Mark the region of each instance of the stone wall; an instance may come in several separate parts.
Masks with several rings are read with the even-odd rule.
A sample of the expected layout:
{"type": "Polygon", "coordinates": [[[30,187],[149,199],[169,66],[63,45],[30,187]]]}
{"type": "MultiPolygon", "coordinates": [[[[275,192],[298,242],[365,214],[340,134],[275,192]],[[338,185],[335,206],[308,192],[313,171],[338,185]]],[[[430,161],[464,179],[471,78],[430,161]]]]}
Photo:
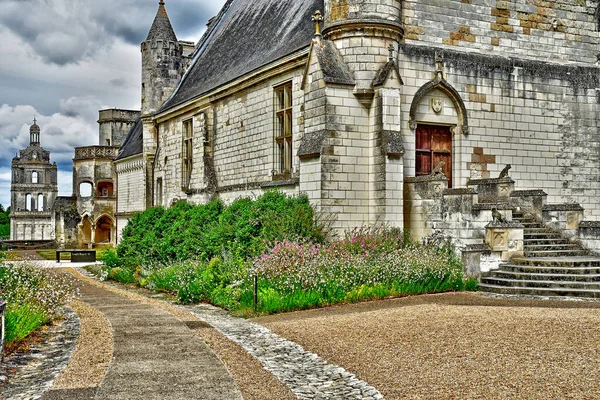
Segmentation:
{"type": "Polygon", "coordinates": [[[55,240],[55,221],[53,217],[53,213],[49,212],[42,213],[36,212],[11,212],[11,240],[21,241],[34,240],[55,240]]]}
{"type": "MultiPolygon", "coordinates": [[[[297,154],[298,138],[302,135],[303,103],[303,94],[300,88],[302,77],[302,69],[296,69],[210,104],[197,111],[184,113],[159,124],[159,145],[155,166],[155,186],[158,179],[163,181],[162,204],[168,206],[174,201],[185,199],[195,203],[206,202],[215,195],[229,201],[241,196],[252,196],[274,187],[297,194],[297,185],[283,179],[278,185],[277,178],[276,151],[274,122],[275,98],[274,88],[291,81],[293,89],[292,111],[294,145],[293,154],[297,154]],[[193,167],[189,188],[183,188],[183,123],[191,119],[193,126],[193,167]]],[[[296,161],[293,166],[294,174],[298,174],[299,164],[297,157],[293,157],[296,161]]]]}
{"type": "MultiPolygon", "coordinates": [[[[454,51],[444,49],[442,65],[445,82],[456,90],[464,104],[469,128],[468,133],[455,131],[453,138],[453,161],[454,187],[464,186],[471,177],[496,177],[507,164],[512,164],[511,175],[517,183],[517,189],[542,189],[548,193],[548,203],[580,203],[586,210],[585,217],[593,220],[600,219],[600,204],[596,200],[600,194],[600,182],[598,168],[600,164],[600,141],[598,115],[599,107],[596,93],[599,86],[597,68],[544,63],[454,51]]],[[[411,120],[411,107],[420,88],[433,80],[436,75],[436,53],[440,54],[439,48],[404,45],[400,54],[404,82],[403,95],[403,120],[411,120]]],[[[460,122],[457,111],[461,107],[444,91],[444,110],[441,116],[427,109],[427,100],[420,101],[414,118],[416,123],[438,123],[457,126],[460,122]]],[[[415,176],[415,132],[406,124],[403,129],[406,150],[405,176],[415,176]]]]}
{"type": "Polygon", "coordinates": [[[145,163],[141,155],[116,162],[117,178],[117,208],[115,213],[117,222],[117,241],[121,236],[122,231],[125,227],[130,217],[137,212],[143,212],[146,208],[146,188],[145,163]]]}
{"type": "Polygon", "coordinates": [[[498,0],[492,1],[470,0],[404,0],[403,19],[406,31],[406,43],[447,47],[529,59],[549,60],[555,62],[577,62],[591,64],[596,63],[598,50],[598,19],[597,12],[598,2],[594,0],[498,0]]]}

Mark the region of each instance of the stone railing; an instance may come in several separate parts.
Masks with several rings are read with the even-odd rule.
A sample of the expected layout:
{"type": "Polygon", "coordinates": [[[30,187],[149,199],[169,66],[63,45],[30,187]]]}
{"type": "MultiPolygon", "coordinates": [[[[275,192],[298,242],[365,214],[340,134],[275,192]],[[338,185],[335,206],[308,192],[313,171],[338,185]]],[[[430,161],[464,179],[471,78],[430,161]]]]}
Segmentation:
{"type": "Polygon", "coordinates": [[[14,218],[20,217],[21,218],[51,218],[53,214],[51,211],[29,211],[21,210],[17,211],[11,212],[11,217],[14,218]]]}
{"type": "Polygon", "coordinates": [[[108,159],[112,160],[116,159],[119,151],[119,147],[111,146],[88,146],[86,147],[81,147],[75,148],[75,160],[96,159],[108,159]]]}

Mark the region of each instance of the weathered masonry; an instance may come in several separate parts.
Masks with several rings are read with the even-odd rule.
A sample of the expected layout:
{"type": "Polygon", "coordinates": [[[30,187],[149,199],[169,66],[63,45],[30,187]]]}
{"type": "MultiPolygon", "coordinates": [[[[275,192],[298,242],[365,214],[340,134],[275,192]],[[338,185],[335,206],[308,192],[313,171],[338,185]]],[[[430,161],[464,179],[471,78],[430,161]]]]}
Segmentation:
{"type": "Polygon", "coordinates": [[[340,230],[365,223],[385,222],[399,226],[410,226],[410,180],[428,176],[441,161],[450,188],[466,187],[470,180],[494,177],[509,163],[517,189],[543,189],[549,203],[579,203],[585,210],[585,219],[600,220],[599,137],[597,121],[598,101],[598,2],[512,0],[508,1],[445,1],[353,0],[259,1],[229,0],[191,53],[191,65],[186,72],[183,51],[168,20],[163,1],[147,40],[143,45],[143,114],[141,127],[128,137],[137,146],[121,165],[123,182],[119,204],[124,215],[151,205],[167,205],[180,200],[203,202],[216,196],[228,200],[276,187],[291,193],[306,192],[317,207],[336,214],[340,230]],[[162,57],[148,57],[149,52],[159,52],[162,57]]]}
{"type": "Polygon", "coordinates": [[[218,15],[209,21],[206,32],[196,45],[178,40],[162,0],[147,38],[142,44],[142,112],[119,151],[116,161],[116,231],[117,237],[133,214],[152,206],[169,206],[178,201],[201,203],[217,197],[227,202],[241,196],[255,196],[274,187],[291,194],[305,193],[319,210],[335,215],[339,231],[359,225],[383,223],[409,229],[418,240],[437,232],[453,238],[457,247],[483,271],[498,260],[523,253],[526,242],[516,220],[537,222],[560,229],[587,248],[597,247],[600,216],[599,49],[600,14],[598,0],[287,0],[228,0],[218,15]]]}
{"type": "Polygon", "coordinates": [[[12,168],[11,207],[11,241],[15,244],[26,244],[38,246],[44,244],[54,244],[62,248],[115,246],[116,242],[116,170],[114,162],[126,136],[139,118],[139,111],[109,109],[99,111],[99,145],[75,148],[75,155],[73,161],[73,196],[58,196],[57,175],[57,164],[50,164],[50,153],[40,146],[41,129],[35,121],[30,130],[30,146],[13,159],[12,168]]]}

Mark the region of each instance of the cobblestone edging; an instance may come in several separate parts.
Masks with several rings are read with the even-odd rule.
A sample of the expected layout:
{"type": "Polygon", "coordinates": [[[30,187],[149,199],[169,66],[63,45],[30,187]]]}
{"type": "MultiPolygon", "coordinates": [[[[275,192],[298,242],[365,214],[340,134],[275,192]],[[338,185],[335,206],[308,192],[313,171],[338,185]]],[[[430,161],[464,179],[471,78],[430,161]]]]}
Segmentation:
{"type": "Polygon", "coordinates": [[[228,338],[242,346],[247,352],[259,360],[265,368],[287,384],[297,397],[301,399],[364,399],[368,400],[383,399],[381,393],[367,383],[358,379],[352,374],[337,365],[329,364],[315,354],[305,351],[300,345],[284,339],[273,333],[269,329],[245,320],[232,317],[222,310],[206,304],[183,306],[196,316],[212,326],[228,338]]]}
{"type": "Polygon", "coordinates": [[[57,377],[70,361],[80,330],[80,320],[76,313],[69,308],[64,308],[64,320],[57,326],[51,326],[46,337],[40,343],[33,343],[29,351],[15,353],[5,359],[5,363],[0,368],[0,398],[8,400],[28,400],[39,399],[50,388],[57,377]],[[13,369],[17,371],[15,375],[11,374],[10,378],[6,384],[6,372],[13,369]]]}

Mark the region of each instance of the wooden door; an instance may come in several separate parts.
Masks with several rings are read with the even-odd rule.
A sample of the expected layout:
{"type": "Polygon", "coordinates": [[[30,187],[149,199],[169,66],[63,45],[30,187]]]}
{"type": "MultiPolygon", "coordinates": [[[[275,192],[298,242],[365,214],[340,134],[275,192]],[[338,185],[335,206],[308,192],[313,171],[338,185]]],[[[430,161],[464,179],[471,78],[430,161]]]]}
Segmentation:
{"type": "Polygon", "coordinates": [[[444,126],[426,125],[419,124],[416,133],[416,176],[430,175],[433,169],[442,161],[444,161],[443,171],[448,180],[449,187],[452,187],[452,135],[449,127],[444,126]]]}

